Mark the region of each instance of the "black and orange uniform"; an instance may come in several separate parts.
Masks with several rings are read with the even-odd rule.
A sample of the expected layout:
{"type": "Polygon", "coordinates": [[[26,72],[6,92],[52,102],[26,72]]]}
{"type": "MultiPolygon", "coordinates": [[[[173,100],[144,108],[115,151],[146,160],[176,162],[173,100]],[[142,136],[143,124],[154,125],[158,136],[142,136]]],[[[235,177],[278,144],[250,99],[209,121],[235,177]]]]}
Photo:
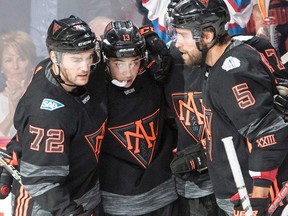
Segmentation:
{"type": "Polygon", "coordinates": [[[14,122],[17,132],[17,141],[14,145],[14,151],[18,157],[19,167],[22,178],[23,186],[16,182],[13,184],[13,215],[17,216],[30,215],[57,215],[61,216],[71,214],[81,206],[86,210],[96,209],[101,201],[99,189],[98,161],[99,153],[104,134],[107,116],[105,91],[104,82],[97,74],[97,80],[92,73],[91,82],[94,89],[90,89],[94,93],[90,95],[85,86],[76,88],[73,92],[66,92],[52,74],[51,61],[47,59],[39,63],[37,67],[33,78],[25,93],[18,104],[15,115],[14,122]]]}
{"type": "Polygon", "coordinates": [[[118,87],[107,81],[108,105],[108,116],[107,127],[101,150],[100,159],[100,177],[101,193],[103,201],[104,211],[108,215],[149,215],[176,200],[177,196],[175,188],[175,181],[171,173],[169,165],[172,158],[172,151],[173,137],[168,124],[165,124],[165,106],[163,90],[147,72],[140,75],[138,75],[131,87],[127,88],[118,87]]]}
{"type": "Polygon", "coordinates": [[[257,36],[247,35],[239,35],[233,37],[233,40],[239,40],[251,46],[261,53],[261,55],[269,66],[270,72],[275,75],[274,76],[277,80],[277,84],[281,84],[283,82],[287,82],[288,76],[288,72],[282,62],[276,50],[268,40],[261,38],[257,36]]]}
{"type": "Polygon", "coordinates": [[[274,188],[281,187],[283,182],[288,180],[287,169],[283,169],[283,161],[287,161],[287,140],[288,124],[285,123],[279,112],[274,108],[273,101],[273,96],[275,93],[275,82],[270,70],[270,65],[266,65],[257,51],[239,41],[232,41],[224,53],[212,68],[208,69],[204,103],[205,107],[205,123],[207,132],[206,141],[206,150],[208,161],[209,172],[213,185],[216,197],[222,199],[228,199],[238,192],[235,184],[223,144],[221,139],[232,135],[234,144],[248,193],[252,191],[252,186],[269,187],[271,184],[274,188]],[[280,182],[273,181],[277,178],[280,182]],[[217,96],[222,94],[222,98],[217,96]]]}
{"type": "MultiPolygon", "coordinates": [[[[201,144],[205,150],[205,142],[201,143],[199,141],[205,139],[204,124],[203,95],[203,86],[205,79],[205,74],[206,70],[199,67],[190,67],[184,64],[181,54],[172,42],[170,48],[170,52],[173,57],[173,65],[171,73],[167,82],[165,85],[165,91],[166,99],[175,119],[177,127],[177,152],[184,151],[189,147],[199,145],[201,144]]],[[[207,169],[205,171],[199,172],[195,170],[190,172],[190,176],[187,180],[180,177],[176,177],[176,186],[177,192],[180,197],[179,201],[180,205],[179,212],[180,215],[217,215],[217,206],[215,197],[213,193],[213,187],[207,169]],[[198,207],[189,206],[188,201],[190,199],[196,201],[198,198],[198,207]],[[190,207],[190,209],[193,213],[188,212],[190,207]]]]}

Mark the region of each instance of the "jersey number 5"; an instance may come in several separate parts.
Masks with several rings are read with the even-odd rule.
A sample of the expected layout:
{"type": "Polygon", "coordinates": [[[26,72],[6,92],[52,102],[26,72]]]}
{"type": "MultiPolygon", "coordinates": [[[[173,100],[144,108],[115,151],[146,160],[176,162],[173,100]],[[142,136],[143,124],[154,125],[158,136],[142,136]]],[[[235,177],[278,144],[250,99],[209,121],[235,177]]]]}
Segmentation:
{"type": "Polygon", "coordinates": [[[242,84],[237,85],[232,88],[233,92],[238,103],[238,106],[242,109],[244,109],[251,106],[255,104],[255,99],[252,94],[249,90],[248,85],[246,83],[242,83],[242,84]]]}

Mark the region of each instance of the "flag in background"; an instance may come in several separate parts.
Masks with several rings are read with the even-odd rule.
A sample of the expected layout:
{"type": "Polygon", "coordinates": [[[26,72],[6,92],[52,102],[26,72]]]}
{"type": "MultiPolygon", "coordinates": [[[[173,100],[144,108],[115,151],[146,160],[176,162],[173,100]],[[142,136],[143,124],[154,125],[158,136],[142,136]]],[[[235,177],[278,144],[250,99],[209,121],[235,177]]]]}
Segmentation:
{"type": "MultiPolygon", "coordinates": [[[[224,0],[228,8],[231,18],[229,25],[229,32],[231,35],[244,34],[244,29],[250,19],[254,5],[257,4],[257,0],[224,0]]],[[[155,30],[161,39],[162,38],[165,42],[171,41],[166,32],[165,25],[165,15],[167,11],[167,7],[171,0],[142,0],[142,4],[148,11],[148,19],[152,21],[155,30]]]]}
{"type": "Polygon", "coordinates": [[[257,4],[257,0],[224,0],[228,8],[230,15],[229,31],[230,35],[246,34],[245,33],[244,29],[250,19],[254,5],[257,4]]]}
{"type": "Polygon", "coordinates": [[[152,23],[156,32],[162,40],[163,39],[166,43],[170,41],[170,39],[167,34],[166,32],[165,23],[165,15],[167,11],[167,7],[170,2],[170,0],[142,0],[142,5],[146,8],[148,9],[148,19],[151,20],[152,23]]]}

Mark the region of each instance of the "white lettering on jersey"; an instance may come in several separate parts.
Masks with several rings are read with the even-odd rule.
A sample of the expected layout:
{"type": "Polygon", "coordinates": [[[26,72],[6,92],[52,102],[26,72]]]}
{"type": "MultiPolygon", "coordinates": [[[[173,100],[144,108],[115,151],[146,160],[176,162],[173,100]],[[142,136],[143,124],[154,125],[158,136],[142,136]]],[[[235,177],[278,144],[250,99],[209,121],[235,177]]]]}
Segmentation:
{"type": "Polygon", "coordinates": [[[222,64],[222,69],[228,71],[232,69],[240,67],[241,63],[240,65],[240,60],[235,57],[230,56],[228,57],[224,60],[223,66],[222,64]]]}
{"type": "Polygon", "coordinates": [[[90,95],[87,95],[82,101],[83,104],[86,104],[90,99],[90,95]]]}
{"type": "Polygon", "coordinates": [[[57,101],[50,99],[45,98],[45,100],[44,98],[40,107],[40,109],[49,110],[47,111],[52,111],[58,109],[62,107],[63,107],[65,106],[61,103],[57,101]]]}
{"type": "Polygon", "coordinates": [[[135,92],[135,89],[133,88],[129,89],[124,91],[125,95],[131,94],[131,93],[135,92]]]}

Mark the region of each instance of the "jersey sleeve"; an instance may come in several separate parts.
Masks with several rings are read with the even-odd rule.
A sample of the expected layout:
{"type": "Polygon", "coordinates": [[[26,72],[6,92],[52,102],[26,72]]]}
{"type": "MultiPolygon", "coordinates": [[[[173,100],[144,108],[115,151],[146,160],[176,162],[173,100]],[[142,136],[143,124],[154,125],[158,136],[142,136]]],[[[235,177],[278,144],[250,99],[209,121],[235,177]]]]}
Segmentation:
{"type": "Polygon", "coordinates": [[[287,152],[288,145],[286,144],[287,140],[288,125],[277,111],[273,108],[273,96],[275,87],[271,79],[270,72],[262,61],[260,56],[255,54],[250,49],[250,54],[246,53],[245,56],[234,55],[238,57],[229,56],[223,61],[217,72],[221,73],[221,76],[214,80],[214,86],[218,86],[218,88],[214,88],[211,94],[221,96],[221,97],[212,96],[217,110],[222,113],[225,119],[230,122],[241,135],[248,139],[251,144],[251,151],[249,157],[249,170],[255,172],[267,172],[271,171],[271,176],[267,177],[268,180],[273,180],[276,176],[275,170],[280,166],[287,152]],[[219,89],[219,83],[221,83],[221,87],[219,89]]]}
{"type": "Polygon", "coordinates": [[[71,118],[71,124],[67,124],[67,121],[59,115],[55,115],[56,112],[36,113],[30,112],[24,102],[20,102],[17,108],[14,120],[18,136],[18,143],[14,145],[14,150],[18,155],[20,162],[20,171],[24,188],[37,204],[43,209],[50,212],[54,215],[64,215],[75,210],[77,208],[76,203],[71,200],[69,189],[62,185],[67,179],[69,172],[69,144],[70,134],[74,134],[70,127],[70,126],[75,124],[71,118]]]}

